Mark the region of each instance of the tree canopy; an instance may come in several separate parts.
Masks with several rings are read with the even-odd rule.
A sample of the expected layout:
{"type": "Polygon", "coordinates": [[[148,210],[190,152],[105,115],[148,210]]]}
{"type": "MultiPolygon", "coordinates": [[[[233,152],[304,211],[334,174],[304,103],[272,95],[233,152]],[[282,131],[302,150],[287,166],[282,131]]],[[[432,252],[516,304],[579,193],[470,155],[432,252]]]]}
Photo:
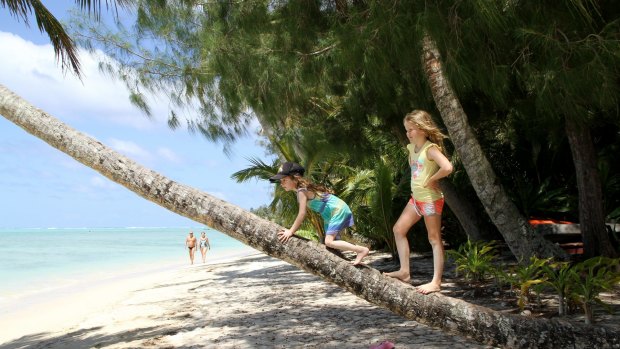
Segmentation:
{"type": "MultiPolygon", "coordinates": [[[[609,1],[571,1],[535,3],[495,2],[351,1],[326,1],[166,2],[145,0],[136,2],[137,21],[130,27],[104,28],[82,19],[72,24],[76,39],[88,48],[102,47],[114,60],[103,65],[108,72],[124,80],[133,92],[131,100],[148,113],[150,108],[143,97],[147,91],[162,91],[171,97],[170,127],[186,126],[189,130],[226,143],[234,141],[254,118],[259,119],[270,148],[284,158],[308,162],[326,170],[316,174],[344,193],[359,184],[352,174],[374,173],[366,178],[382,178],[376,164],[379,158],[391,169],[392,216],[396,215],[406,196],[402,116],[413,108],[426,109],[438,116],[420,60],[422,39],[427,32],[438,44],[447,76],[486,155],[514,203],[525,217],[541,217],[570,220],[614,220],[620,215],[618,165],[609,157],[618,146],[618,6],[609,1]],[[594,150],[585,168],[600,169],[600,205],[604,216],[596,218],[579,217],[579,212],[588,210],[575,187],[583,187],[577,149],[587,146],[594,150]],[[564,122],[575,122],[587,132],[570,139],[564,122]]],[[[459,166],[460,157],[453,157],[458,170],[451,179],[463,201],[479,207],[475,193],[459,166]]],[[[373,194],[363,197],[351,197],[360,212],[370,212],[373,194]]],[[[445,220],[458,239],[464,236],[454,218],[445,220]]],[[[387,193],[384,182],[377,192],[387,193]]],[[[368,222],[377,220],[368,213],[368,222]]]]}

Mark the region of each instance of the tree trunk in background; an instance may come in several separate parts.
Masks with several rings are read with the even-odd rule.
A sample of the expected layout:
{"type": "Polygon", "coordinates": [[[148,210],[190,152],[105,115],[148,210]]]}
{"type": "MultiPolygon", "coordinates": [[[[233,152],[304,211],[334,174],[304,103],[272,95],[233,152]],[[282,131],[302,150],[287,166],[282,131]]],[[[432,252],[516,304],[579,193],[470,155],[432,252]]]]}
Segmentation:
{"type": "Polygon", "coordinates": [[[218,230],[264,253],[283,260],[340,286],[368,301],[411,319],[496,346],[519,348],[547,348],[568,347],[583,348],[620,346],[620,331],[553,320],[525,317],[497,312],[438,294],[423,296],[410,286],[383,275],[376,270],[366,267],[356,267],[328,252],[320,244],[295,237],[285,244],[278,242],[276,231],[281,227],[231,204],[195,189],[171,180],[149,169],[110,149],[98,141],[73,129],[42,111],[37,109],[0,84],[0,114],[27,131],[82,163],[139,195],[172,211],[218,230]]]}
{"type": "Polygon", "coordinates": [[[455,186],[448,179],[443,179],[438,182],[444,195],[445,202],[456,217],[464,230],[469,240],[474,241],[482,240],[487,236],[491,236],[488,232],[487,226],[473,206],[464,201],[463,197],[459,194],[455,186]]]}
{"type": "Polygon", "coordinates": [[[565,123],[565,128],[570,146],[576,173],[579,203],[579,224],[584,245],[584,255],[589,258],[601,255],[612,258],[616,257],[616,252],[610,240],[606,229],[602,193],[602,187],[597,164],[597,157],[591,137],[589,128],[584,125],[580,125],[576,121],[566,118],[565,123]]]}
{"type": "Polygon", "coordinates": [[[472,129],[468,123],[466,114],[443,72],[439,51],[436,44],[427,33],[423,39],[423,53],[422,62],[436,105],[447,128],[451,139],[475,190],[487,213],[503,237],[513,254],[520,260],[529,260],[531,256],[567,258],[566,253],[558,247],[537,234],[509,198],[484,153],[472,129]]]}

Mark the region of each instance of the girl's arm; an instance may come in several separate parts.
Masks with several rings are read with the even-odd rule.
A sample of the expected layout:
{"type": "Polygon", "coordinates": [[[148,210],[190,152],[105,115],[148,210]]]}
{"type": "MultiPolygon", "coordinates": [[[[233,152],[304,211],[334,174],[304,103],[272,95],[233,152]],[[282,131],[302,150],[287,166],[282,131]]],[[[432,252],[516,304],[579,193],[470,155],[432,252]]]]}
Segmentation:
{"type": "Polygon", "coordinates": [[[430,146],[427,151],[427,158],[434,161],[438,164],[439,168],[437,172],[434,175],[430,177],[425,186],[433,188],[438,190],[438,180],[447,176],[453,172],[453,166],[444,154],[435,146],[430,146]]]}
{"type": "Polygon", "coordinates": [[[298,230],[302,223],[305,217],[307,208],[306,209],[307,197],[304,192],[299,191],[301,192],[297,192],[297,198],[299,206],[298,214],[292,226],[288,229],[278,232],[279,239],[281,242],[285,242],[298,230]]]}

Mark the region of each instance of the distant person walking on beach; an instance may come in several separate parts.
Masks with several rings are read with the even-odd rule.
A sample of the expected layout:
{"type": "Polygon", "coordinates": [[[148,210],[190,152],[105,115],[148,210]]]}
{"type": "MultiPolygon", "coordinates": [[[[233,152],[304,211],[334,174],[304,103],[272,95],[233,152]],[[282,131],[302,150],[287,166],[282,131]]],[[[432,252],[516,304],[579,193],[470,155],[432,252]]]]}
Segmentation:
{"type": "Polygon", "coordinates": [[[207,250],[211,249],[210,248],[209,240],[206,236],[206,232],[201,232],[201,237],[199,241],[199,245],[202,256],[202,262],[205,263],[207,250]]]}
{"type": "Polygon", "coordinates": [[[189,249],[189,255],[191,263],[192,265],[194,262],[194,257],[196,248],[197,240],[194,236],[192,231],[190,231],[186,239],[185,244],[188,249],[189,249]]]}
{"type": "Polygon", "coordinates": [[[348,242],[340,240],[340,234],[347,228],[353,226],[354,222],[352,213],[348,205],[342,200],[333,194],[324,186],[319,184],[315,184],[303,177],[305,170],[301,165],[293,162],[285,162],[278,171],[278,173],[270,178],[270,182],[279,182],[283,189],[287,191],[295,191],[296,193],[299,206],[298,214],[291,228],[279,231],[277,234],[280,241],[285,243],[298,230],[305,218],[307,207],[321,215],[324,221],[325,235],[325,245],[339,250],[350,251],[357,253],[357,257],[352,264],[356,265],[360,264],[363,258],[369,254],[369,249],[365,247],[352,244],[348,242]]]}
{"type": "Polygon", "coordinates": [[[412,196],[393,228],[400,262],[400,270],[385,274],[408,283],[410,279],[410,250],[407,235],[411,227],[423,217],[433,253],[434,274],[431,282],[417,287],[418,292],[425,294],[440,291],[444,265],[444,250],[441,235],[441,216],[444,203],[443,194],[438,185],[438,180],[449,175],[453,170],[453,166],[443,153],[443,139],[447,137],[441,133],[439,129],[434,123],[429,113],[421,110],[415,110],[405,116],[404,123],[407,137],[410,142],[407,146],[411,171],[411,188],[412,196]]]}

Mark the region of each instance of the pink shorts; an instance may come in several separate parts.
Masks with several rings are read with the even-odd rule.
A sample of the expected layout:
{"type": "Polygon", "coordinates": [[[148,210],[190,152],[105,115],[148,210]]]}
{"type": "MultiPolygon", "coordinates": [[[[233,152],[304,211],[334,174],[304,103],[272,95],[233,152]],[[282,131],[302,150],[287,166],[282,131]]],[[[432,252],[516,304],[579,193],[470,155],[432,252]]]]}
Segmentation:
{"type": "Polygon", "coordinates": [[[423,202],[417,201],[412,196],[408,203],[414,205],[414,208],[417,214],[420,216],[441,215],[443,210],[444,200],[443,198],[437,200],[432,202],[423,202]]]}

